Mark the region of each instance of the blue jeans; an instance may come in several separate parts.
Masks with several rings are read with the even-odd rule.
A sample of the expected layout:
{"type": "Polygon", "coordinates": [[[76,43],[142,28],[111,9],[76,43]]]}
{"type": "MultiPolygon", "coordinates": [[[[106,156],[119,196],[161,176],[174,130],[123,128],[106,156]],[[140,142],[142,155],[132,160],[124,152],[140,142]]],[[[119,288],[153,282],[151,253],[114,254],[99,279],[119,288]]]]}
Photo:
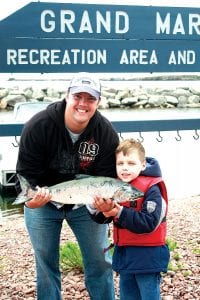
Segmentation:
{"type": "Polygon", "coordinates": [[[90,217],[85,206],[79,208],[74,210],[69,210],[65,207],[58,209],[53,204],[48,204],[40,208],[30,209],[25,206],[25,222],[31,241],[34,250],[36,266],[37,280],[37,300],[61,300],[61,276],[59,268],[59,258],[60,236],[63,220],[65,219],[74,233],[81,249],[84,266],[85,280],[85,285],[91,299],[94,300],[115,300],[113,276],[111,265],[111,258],[109,252],[104,253],[104,248],[107,247],[108,241],[108,225],[95,223],[90,217]]]}
{"type": "Polygon", "coordinates": [[[120,300],[160,300],[160,278],[161,278],[159,273],[153,273],[151,274],[120,274],[120,300]]]}

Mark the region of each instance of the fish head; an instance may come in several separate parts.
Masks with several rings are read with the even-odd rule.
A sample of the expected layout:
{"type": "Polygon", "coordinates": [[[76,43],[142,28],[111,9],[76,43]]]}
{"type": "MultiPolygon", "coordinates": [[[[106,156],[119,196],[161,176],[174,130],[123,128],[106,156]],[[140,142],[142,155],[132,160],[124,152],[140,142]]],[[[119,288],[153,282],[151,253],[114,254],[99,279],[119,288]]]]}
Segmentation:
{"type": "Polygon", "coordinates": [[[138,199],[139,198],[143,197],[144,193],[130,184],[128,183],[124,183],[114,192],[113,199],[117,202],[134,201],[138,199]]]}

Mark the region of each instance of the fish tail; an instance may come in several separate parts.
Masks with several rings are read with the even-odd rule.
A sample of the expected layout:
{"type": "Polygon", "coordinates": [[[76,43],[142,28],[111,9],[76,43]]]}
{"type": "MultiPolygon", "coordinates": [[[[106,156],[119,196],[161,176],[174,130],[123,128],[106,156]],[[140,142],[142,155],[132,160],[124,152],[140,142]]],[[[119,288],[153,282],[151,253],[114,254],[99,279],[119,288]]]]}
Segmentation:
{"type": "Polygon", "coordinates": [[[25,203],[27,201],[31,199],[28,196],[28,191],[31,187],[27,180],[21,175],[17,174],[17,176],[19,180],[21,188],[22,191],[19,193],[15,200],[12,204],[12,205],[25,203]]]}

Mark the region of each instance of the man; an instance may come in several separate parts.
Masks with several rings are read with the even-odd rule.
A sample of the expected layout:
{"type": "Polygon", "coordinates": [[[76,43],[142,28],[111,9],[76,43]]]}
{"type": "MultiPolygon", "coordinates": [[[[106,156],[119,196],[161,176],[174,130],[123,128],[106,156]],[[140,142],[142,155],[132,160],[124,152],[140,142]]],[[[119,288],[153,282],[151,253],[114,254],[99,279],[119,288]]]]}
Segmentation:
{"type": "Polygon", "coordinates": [[[49,105],[45,110],[38,113],[26,123],[21,136],[17,167],[17,172],[26,178],[32,186],[39,186],[37,194],[29,201],[25,203],[25,222],[35,254],[37,278],[37,300],[61,300],[61,281],[59,267],[59,248],[60,236],[63,220],[66,220],[77,238],[82,254],[85,273],[85,284],[91,300],[114,300],[114,292],[113,275],[111,268],[111,260],[108,253],[103,251],[108,242],[107,233],[108,229],[107,225],[95,224],[91,219],[84,205],[56,205],[49,200],[51,196],[48,189],[43,187],[50,186],[65,181],[73,179],[76,174],[83,174],[116,177],[114,152],[119,142],[117,134],[112,127],[111,123],[97,111],[99,105],[101,93],[101,86],[99,80],[92,75],[85,73],[79,73],[70,82],[66,99],[49,105]]]}

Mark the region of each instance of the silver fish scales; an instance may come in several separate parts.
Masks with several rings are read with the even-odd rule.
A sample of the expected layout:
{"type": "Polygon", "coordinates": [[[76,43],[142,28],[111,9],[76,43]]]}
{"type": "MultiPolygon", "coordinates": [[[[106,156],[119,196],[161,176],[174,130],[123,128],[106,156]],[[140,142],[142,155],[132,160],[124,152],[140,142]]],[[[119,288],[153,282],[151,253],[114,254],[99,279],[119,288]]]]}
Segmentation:
{"type": "MultiPolygon", "coordinates": [[[[94,200],[94,196],[99,196],[106,199],[107,198],[113,199],[113,201],[119,202],[128,201],[126,200],[133,201],[143,196],[143,193],[131,185],[120,180],[110,177],[98,176],[78,175],[75,179],[57,184],[49,187],[48,188],[52,196],[51,199],[52,201],[63,204],[91,204],[94,200]]],[[[37,191],[37,189],[33,190],[26,179],[20,175],[18,175],[22,191],[15,200],[13,204],[19,204],[23,203],[32,199],[37,191]]]]}

